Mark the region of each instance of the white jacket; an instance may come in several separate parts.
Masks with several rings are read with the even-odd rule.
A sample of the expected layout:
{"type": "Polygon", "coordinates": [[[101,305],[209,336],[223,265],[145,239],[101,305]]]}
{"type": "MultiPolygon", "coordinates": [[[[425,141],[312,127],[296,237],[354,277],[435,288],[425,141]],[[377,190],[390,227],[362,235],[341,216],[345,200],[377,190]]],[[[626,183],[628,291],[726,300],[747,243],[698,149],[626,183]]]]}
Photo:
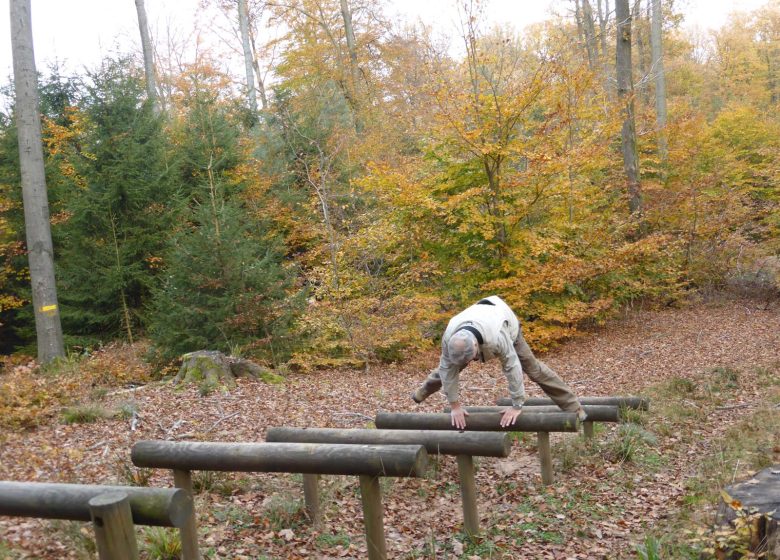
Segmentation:
{"type": "Polygon", "coordinates": [[[525,401],[522,367],[513,344],[518,338],[520,326],[517,317],[505,302],[499,296],[491,296],[479,301],[486,302],[474,304],[452,318],[449,322],[442,339],[442,351],[438,370],[442,383],[442,389],[449,402],[459,401],[459,373],[463,368],[450,361],[447,348],[450,337],[463,326],[470,326],[479,331],[484,342],[479,346],[482,362],[496,357],[501,361],[503,372],[507,379],[513,404],[520,405],[525,401]]]}

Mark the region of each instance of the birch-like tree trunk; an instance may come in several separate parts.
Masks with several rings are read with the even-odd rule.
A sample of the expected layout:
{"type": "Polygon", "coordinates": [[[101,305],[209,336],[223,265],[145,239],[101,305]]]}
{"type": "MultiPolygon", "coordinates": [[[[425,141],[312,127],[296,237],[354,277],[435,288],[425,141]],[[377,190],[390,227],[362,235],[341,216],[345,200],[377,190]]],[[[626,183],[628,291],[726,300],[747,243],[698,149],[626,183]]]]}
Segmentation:
{"type": "Polygon", "coordinates": [[[662,27],[663,19],[661,7],[661,0],[652,0],[651,40],[653,65],[652,65],[655,78],[655,94],[656,122],[658,130],[658,146],[659,154],[662,164],[666,164],[668,153],[667,143],[665,131],[667,119],[666,90],[662,43],[662,27]]]}
{"type": "Polygon", "coordinates": [[[147,17],[145,9],[144,0],[135,0],[136,7],[143,54],[146,85],[148,99],[152,102],[155,113],[159,113],[160,108],[157,90],[153,58],[153,53],[149,30],[147,17]]]}
{"type": "Polygon", "coordinates": [[[353,95],[356,95],[356,90],[358,86],[358,65],[356,43],[352,19],[352,14],[347,0],[340,0],[341,10],[345,28],[345,32],[350,60],[350,71],[352,82],[353,95]]]}
{"type": "Polygon", "coordinates": [[[10,21],[15,91],[15,113],[17,126],[26,235],[36,330],[39,363],[47,363],[55,358],[65,356],[55,281],[53,249],[50,228],[48,201],[45,178],[40,121],[37,79],[34,57],[30,0],[10,0],[10,21]]]}
{"type": "Polygon", "coordinates": [[[239,27],[241,36],[245,66],[248,104],[254,119],[258,110],[253,66],[254,58],[253,53],[250,47],[249,24],[247,0],[238,0],[238,5],[239,27]]]}
{"type": "Polygon", "coordinates": [[[627,181],[628,201],[630,213],[637,216],[641,220],[643,209],[643,204],[641,188],[639,177],[639,168],[636,136],[632,65],[631,52],[631,17],[628,0],[616,0],[615,9],[617,28],[616,53],[616,71],[618,99],[623,106],[624,116],[621,135],[624,167],[627,181]]]}

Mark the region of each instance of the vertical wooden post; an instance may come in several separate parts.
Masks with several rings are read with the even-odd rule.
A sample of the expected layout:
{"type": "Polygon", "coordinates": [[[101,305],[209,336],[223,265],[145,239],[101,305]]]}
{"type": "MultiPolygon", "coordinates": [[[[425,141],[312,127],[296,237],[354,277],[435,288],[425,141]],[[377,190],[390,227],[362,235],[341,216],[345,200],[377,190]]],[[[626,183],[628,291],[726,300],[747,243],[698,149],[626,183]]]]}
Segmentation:
{"type": "Polygon", "coordinates": [[[476,496],[475,471],[474,466],[473,457],[469,455],[457,455],[457,460],[461,492],[465,532],[470,536],[478,535],[479,531],[479,518],[477,509],[476,496]]]}
{"type": "Polygon", "coordinates": [[[583,424],[583,432],[585,440],[591,440],[594,436],[594,422],[586,420],[583,424]]]}
{"type": "Polygon", "coordinates": [[[127,494],[123,492],[109,492],[96,496],[89,500],[88,504],[95,533],[99,560],[138,560],[138,550],[129,500],[127,494]]]}
{"type": "Polygon", "coordinates": [[[317,528],[321,526],[321,515],[319,491],[318,487],[319,475],[315,474],[303,474],[303,486],[306,511],[313,526],[317,528]]]}
{"type": "Polygon", "coordinates": [[[387,556],[383,522],[383,509],[381,497],[381,492],[379,484],[379,477],[368,475],[359,475],[363,511],[368,555],[369,560],[387,560],[387,556]]]}
{"type": "Polygon", "coordinates": [[[549,432],[537,432],[538,444],[538,451],[540,460],[541,468],[542,481],[544,485],[549,485],[553,483],[553,475],[551,449],[549,432]]]}
{"type": "Polygon", "coordinates": [[[197,523],[195,515],[194,500],[191,471],[174,469],[173,474],[175,487],[182,489],[188,492],[193,502],[192,512],[184,526],[180,527],[180,534],[182,549],[182,560],[200,560],[200,553],[199,555],[197,523]]]}

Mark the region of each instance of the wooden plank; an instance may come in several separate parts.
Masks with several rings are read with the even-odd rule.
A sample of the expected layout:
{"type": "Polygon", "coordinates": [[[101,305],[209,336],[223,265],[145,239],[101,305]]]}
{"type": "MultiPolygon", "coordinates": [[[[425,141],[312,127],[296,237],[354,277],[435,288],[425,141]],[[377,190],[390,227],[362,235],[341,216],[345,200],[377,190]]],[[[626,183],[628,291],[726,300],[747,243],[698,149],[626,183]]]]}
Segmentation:
{"type": "Polygon", "coordinates": [[[129,501],[127,494],[123,492],[108,492],[91,498],[88,503],[93,526],[95,533],[98,556],[99,560],[138,560],[138,549],[129,501]]]}
{"type": "Polygon", "coordinates": [[[321,515],[320,498],[318,482],[319,482],[319,475],[315,474],[303,474],[303,484],[305,505],[308,516],[312,525],[316,528],[320,527],[322,523],[321,515]]]}
{"type": "Polygon", "coordinates": [[[464,530],[470,536],[476,536],[479,532],[479,517],[477,509],[475,473],[473,457],[466,455],[458,455],[457,460],[461,493],[464,522],[464,530]]]}
{"type": "MultiPolygon", "coordinates": [[[[194,508],[193,506],[191,513],[186,522],[180,529],[180,536],[182,547],[182,560],[200,560],[198,538],[197,521],[194,508]]],[[[174,485],[179,488],[188,493],[192,499],[194,505],[194,493],[193,489],[191,471],[174,469],[173,471],[174,485]]]]}
{"type": "Polygon", "coordinates": [[[385,445],[381,446],[337,444],[281,443],[235,443],[140,441],[133,446],[131,456],[134,465],[145,467],[192,470],[262,472],[282,472],[307,474],[322,474],[388,476],[423,476],[427,466],[427,452],[422,445],[385,445]]]}
{"type": "Polygon", "coordinates": [[[47,483],[0,481],[0,515],[84,521],[91,521],[88,501],[97,496],[109,492],[122,492],[127,493],[134,524],[143,525],[181,527],[189,515],[192,508],[191,498],[186,492],[174,489],[47,483]]]}
{"type": "MultiPolygon", "coordinates": [[[[643,397],[627,396],[619,396],[615,397],[581,397],[578,399],[581,405],[595,405],[616,406],[624,408],[647,411],[649,408],[649,399],[643,397]]],[[[544,397],[531,397],[525,401],[524,406],[551,406],[555,405],[551,398],[544,397]]],[[[511,399],[507,397],[498,399],[496,404],[500,406],[511,406],[511,399]]]]}
{"type": "Polygon", "coordinates": [[[538,440],[538,452],[540,461],[542,481],[544,485],[549,485],[553,483],[554,479],[552,464],[552,460],[550,440],[550,436],[548,432],[538,432],[537,436],[538,440]]]}
{"type": "Polygon", "coordinates": [[[438,430],[394,430],[306,428],[272,427],[267,430],[266,441],[273,442],[327,443],[356,444],[418,444],[424,446],[429,454],[462,455],[500,457],[507,457],[511,451],[512,439],[510,435],[505,433],[465,432],[453,432],[438,430]]]}
{"type": "MultiPolygon", "coordinates": [[[[477,413],[469,415],[466,420],[466,431],[537,432],[541,431],[550,432],[577,432],[579,427],[579,422],[575,413],[561,412],[537,413],[524,411],[518,418],[515,424],[503,428],[500,424],[500,414],[477,413]]],[[[379,429],[451,430],[458,431],[452,424],[450,414],[398,413],[378,413],[374,422],[379,429]]]]}
{"type": "MultiPolygon", "coordinates": [[[[620,407],[613,405],[582,405],[588,416],[587,421],[610,422],[620,422],[620,407]]],[[[470,413],[480,413],[503,414],[508,408],[508,406],[470,406],[465,408],[470,413]]],[[[536,406],[523,408],[523,414],[530,413],[544,413],[563,412],[557,405],[551,406],[536,406]]],[[[450,407],[445,407],[443,412],[450,413],[450,407]]]]}
{"type": "Polygon", "coordinates": [[[368,556],[369,560],[387,560],[387,555],[383,522],[383,509],[381,495],[381,491],[378,477],[367,475],[359,475],[360,485],[367,545],[368,549],[368,556]]]}

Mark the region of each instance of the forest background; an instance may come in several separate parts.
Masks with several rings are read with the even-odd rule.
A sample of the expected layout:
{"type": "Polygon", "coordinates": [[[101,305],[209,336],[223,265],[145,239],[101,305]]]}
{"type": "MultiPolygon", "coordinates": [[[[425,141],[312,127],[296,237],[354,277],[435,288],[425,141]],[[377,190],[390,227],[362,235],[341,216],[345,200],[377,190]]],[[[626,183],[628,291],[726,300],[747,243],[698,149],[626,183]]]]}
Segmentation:
{"type": "MultiPolygon", "coordinates": [[[[112,340],[150,340],[150,359],[162,365],[190,350],[216,349],[302,370],[400,360],[436,343],[446,319],[458,309],[489,293],[499,293],[519,314],[531,346],[541,350],[637,301],[670,306],[694,291],[736,284],[749,290],[774,289],[780,240],[780,116],[780,2],[773,0],[754,12],[733,15],[722,28],[704,37],[685,31],[674,1],[660,2],[664,55],[653,54],[651,2],[631,2],[629,82],[614,60],[628,18],[618,18],[608,2],[571,1],[565,16],[518,30],[485,25],[486,4],[467,2],[460,6],[462,57],[423,25],[399,25],[384,15],[386,6],[377,0],[292,0],[263,2],[203,1],[221,12],[237,49],[246,54],[246,80],[239,83],[222,69],[218,53],[198,48],[193,62],[182,55],[192,44],[152,44],[151,65],[138,52],[109,57],[96,67],[71,76],[50,68],[39,77],[45,160],[60,309],[67,347],[81,353],[112,340]],[[639,171],[633,178],[625,161],[627,108],[633,115],[639,171]]],[[[12,88],[7,86],[0,122],[0,353],[34,352],[35,331],[30,301],[12,88]]]]}

